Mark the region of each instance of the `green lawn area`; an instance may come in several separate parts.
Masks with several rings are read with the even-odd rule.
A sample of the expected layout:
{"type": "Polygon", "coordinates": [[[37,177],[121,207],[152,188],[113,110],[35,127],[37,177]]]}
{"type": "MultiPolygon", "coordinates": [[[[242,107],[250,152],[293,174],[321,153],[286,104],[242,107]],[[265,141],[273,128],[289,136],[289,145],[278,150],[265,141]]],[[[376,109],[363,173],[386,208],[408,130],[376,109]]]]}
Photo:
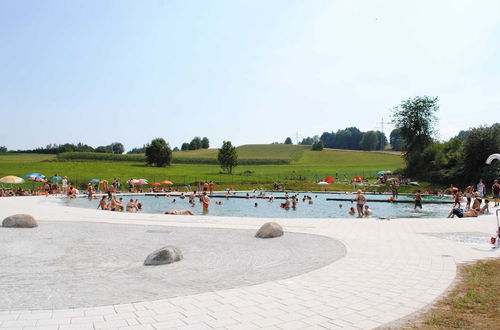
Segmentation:
{"type": "MultiPolygon", "coordinates": [[[[346,178],[351,179],[355,176],[375,177],[376,170],[393,170],[403,167],[403,161],[399,155],[381,152],[367,152],[336,150],[311,151],[308,146],[282,145],[246,145],[237,149],[241,157],[255,158],[292,159],[292,164],[280,165],[241,165],[236,167],[233,175],[222,174],[219,166],[212,164],[176,164],[163,168],[148,166],[140,162],[116,161],[58,161],[54,155],[26,154],[0,154],[0,177],[7,175],[14,175],[22,177],[29,173],[38,172],[48,176],[56,174],[66,176],[79,187],[83,187],[88,180],[94,178],[111,180],[116,177],[124,181],[133,178],[145,178],[151,182],[160,181],[168,179],[181,186],[200,181],[213,181],[224,188],[229,185],[242,187],[261,185],[268,186],[274,182],[281,182],[286,183],[288,187],[296,189],[318,189],[316,182],[328,176],[334,176],[338,173],[340,179],[346,178]]],[[[198,158],[212,154],[216,155],[217,149],[180,152],[198,158]]],[[[24,187],[32,187],[33,183],[27,183],[24,187]]],[[[335,186],[329,186],[328,189],[335,189],[335,186]]]]}

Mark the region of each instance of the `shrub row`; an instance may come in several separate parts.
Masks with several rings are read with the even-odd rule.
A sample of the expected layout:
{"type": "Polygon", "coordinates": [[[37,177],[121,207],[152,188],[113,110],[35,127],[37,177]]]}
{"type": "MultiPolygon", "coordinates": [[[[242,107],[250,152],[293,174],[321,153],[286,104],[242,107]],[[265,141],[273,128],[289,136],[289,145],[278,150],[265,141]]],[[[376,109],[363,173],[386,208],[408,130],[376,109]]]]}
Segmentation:
{"type": "MultiPolygon", "coordinates": [[[[142,154],[116,154],[102,153],[80,152],[65,152],[57,155],[58,159],[63,160],[77,160],[88,161],[92,160],[105,161],[113,161],[146,162],[146,157],[142,154]]],[[[238,159],[238,165],[285,165],[290,163],[290,161],[286,159],[238,159]]],[[[172,160],[173,163],[182,164],[218,164],[217,159],[213,158],[202,158],[180,157],[174,157],[172,160]]]]}
{"type": "Polygon", "coordinates": [[[65,152],[57,155],[58,159],[65,160],[90,160],[113,161],[118,161],[141,162],[146,162],[146,157],[142,154],[118,154],[104,153],[82,152],[65,152]]]}

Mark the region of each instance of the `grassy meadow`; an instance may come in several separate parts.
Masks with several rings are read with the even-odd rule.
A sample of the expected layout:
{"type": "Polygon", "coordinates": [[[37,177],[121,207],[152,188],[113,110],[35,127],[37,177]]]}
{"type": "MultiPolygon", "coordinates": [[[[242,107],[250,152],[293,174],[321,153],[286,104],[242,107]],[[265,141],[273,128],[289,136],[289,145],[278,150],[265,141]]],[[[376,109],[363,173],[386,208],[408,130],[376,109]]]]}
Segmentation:
{"type": "MultiPolygon", "coordinates": [[[[14,175],[22,177],[33,172],[39,172],[49,177],[55,174],[66,176],[79,187],[83,187],[88,180],[94,178],[111,180],[118,177],[123,182],[131,178],[141,178],[148,179],[150,183],[167,179],[180,186],[191,185],[200,181],[213,181],[220,187],[248,188],[257,186],[271,187],[273,182],[285,183],[287,188],[298,189],[325,189],[325,187],[316,185],[316,182],[328,176],[338,176],[340,180],[346,180],[358,176],[375,178],[377,170],[394,170],[404,166],[400,155],[394,153],[353,151],[325,149],[321,151],[311,151],[308,146],[286,145],[245,145],[238,148],[239,159],[255,160],[262,159],[281,159],[287,162],[280,165],[273,164],[255,165],[240,165],[235,168],[233,175],[224,174],[218,165],[211,163],[210,159],[216,158],[217,149],[205,149],[193,151],[175,152],[173,156],[174,161],[171,166],[163,168],[148,166],[143,162],[135,161],[77,160],[60,159],[55,155],[27,154],[0,154],[0,177],[7,175],[14,175]],[[175,163],[176,157],[197,159],[195,163],[175,163]],[[200,163],[198,160],[203,158],[207,159],[207,163],[200,163]]],[[[326,189],[346,189],[345,185],[328,185],[326,189]]],[[[29,182],[23,185],[27,188],[37,184],[29,182]]]]}

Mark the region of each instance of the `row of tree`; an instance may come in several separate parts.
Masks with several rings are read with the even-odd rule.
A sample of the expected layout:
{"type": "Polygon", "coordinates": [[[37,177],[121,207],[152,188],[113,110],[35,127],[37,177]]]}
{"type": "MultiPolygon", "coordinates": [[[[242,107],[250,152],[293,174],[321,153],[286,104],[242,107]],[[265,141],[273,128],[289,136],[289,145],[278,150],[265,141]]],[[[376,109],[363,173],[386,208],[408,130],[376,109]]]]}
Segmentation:
{"type": "MultiPolygon", "coordinates": [[[[122,143],[118,142],[116,142],[103,146],[99,146],[95,148],[86,144],[81,143],[75,144],[70,143],[60,144],[50,144],[45,147],[40,147],[35,149],[21,150],[8,150],[5,146],[0,146],[0,153],[5,153],[9,152],[16,153],[31,153],[52,154],[56,154],[66,152],[86,152],[109,153],[120,154],[124,153],[125,149],[122,143]]],[[[209,149],[209,140],[206,136],[202,138],[198,137],[194,137],[190,143],[183,143],[181,149],[182,151],[188,150],[209,149]]],[[[146,146],[131,149],[127,154],[144,154],[146,150],[146,146]]],[[[176,146],[173,151],[177,151],[179,150],[176,146]]]]}
{"type": "Polygon", "coordinates": [[[74,144],[70,143],[60,144],[50,144],[45,147],[40,147],[35,149],[21,150],[9,150],[5,147],[0,147],[0,153],[4,153],[8,152],[15,153],[29,153],[52,154],[56,154],[66,152],[90,152],[107,153],[122,154],[124,151],[124,147],[122,143],[118,142],[115,142],[105,146],[100,146],[96,148],[82,143],[74,144]]]}
{"type": "Polygon", "coordinates": [[[181,151],[193,150],[204,149],[208,149],[209,147],[209,139],[206,137],[201,138],[199,137],[195,137],[188,143],[183,143],[181,146],[181,151]]]}
{"type": "MultiPolygon", "coordinates": [[[[148,165],[149,164],[159,167],[170,166],[172,159],[172,151],[168,143],[162,138],[156,138],[144,147],[148,165]]],[[[232,173],[233,168],[237,166],[238,162],[238,157],[236,147],[232,146],[231,141],[223,141],[223,145],[219,150],[217,158],[220,165],[223,170],[230,174],[232,173]]]]}
{"type": "Polygon", "coordinates": [[[485,160],[493,153],[498,153],[500,149],[500,123],[495,123],[490,126],[484,126],[463,131],[456,136],[445,142],[440,142],[433,138],[435,134],[436,114],[439,109],[438,98],[425,96],[412,98],[404,101],[397,107],[393,109],[393,121],[400,136],[406,165],[404,170],[405,174],[413,178],[442,184],[469,185],[477,182],[481,177],[488,185],[500,177],[500,162],[495,162],[491,165],[485,164],[485,160]]]}
{"type": "MultiPolygon", "coordinates": [[[[330,148],[356,150],[383,150],[387,144],[387,138],[383,132],[371,130],[366,132],[361,131],[355,127],[350,127],[334,132],[325,132],[320,136],[306,137],[298,144],[315,146],[312,150],[321,150],[323,147],[330,148]],[[322,146],[317,143],[322,142],[322,146]]],[[[291,140],[289,137],[285,140],[285,144],[291,144],[291,140]]]]}

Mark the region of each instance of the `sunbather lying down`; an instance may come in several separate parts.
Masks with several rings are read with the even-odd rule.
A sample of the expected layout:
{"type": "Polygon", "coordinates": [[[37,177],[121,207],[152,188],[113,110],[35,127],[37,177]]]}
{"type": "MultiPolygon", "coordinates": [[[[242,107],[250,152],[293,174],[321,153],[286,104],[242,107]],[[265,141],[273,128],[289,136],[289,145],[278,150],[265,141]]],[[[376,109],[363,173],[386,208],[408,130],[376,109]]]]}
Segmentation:
{"type": "Polygon", "coordinates": [[[463,212],[463,210],[458,208],[453,208],[450,213],[449,212],[448,218],[452,218],[455,216],[460,217],[458,218],[469,217],[478,217],[479,213],[480,212],[474,209],[468,210],[470,211],[463,212]]]}
{"type": "Polygon", "coordinates": [[[164,213],[166,214],[171,215],[194,215],[194,214],[191,210],[185,209],[183,210],[168,210],[164,213]]]}

